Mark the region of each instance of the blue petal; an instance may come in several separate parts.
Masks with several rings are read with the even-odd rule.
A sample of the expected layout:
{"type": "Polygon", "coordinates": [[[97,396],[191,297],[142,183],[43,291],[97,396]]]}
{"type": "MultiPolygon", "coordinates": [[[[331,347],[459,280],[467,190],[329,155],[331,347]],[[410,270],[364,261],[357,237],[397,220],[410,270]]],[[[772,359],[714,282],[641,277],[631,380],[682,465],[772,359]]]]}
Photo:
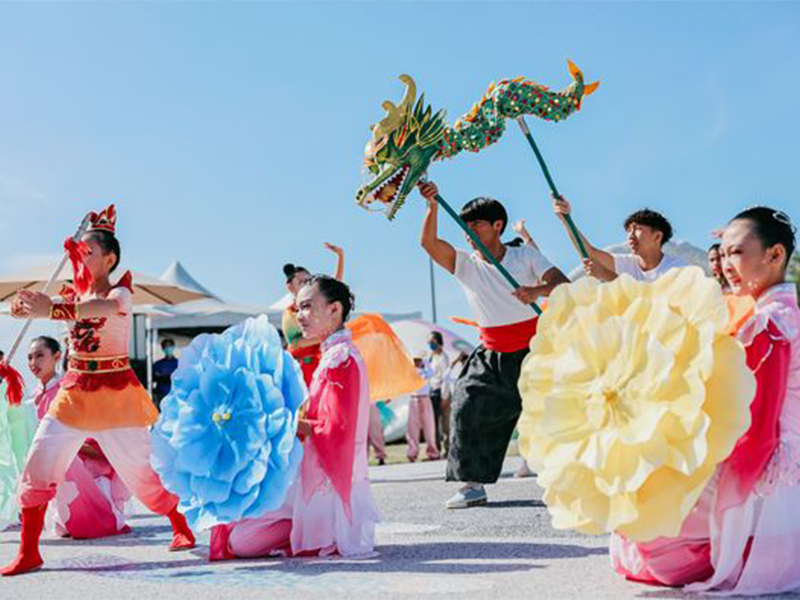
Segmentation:
{"type": "Polygon", "coordinates": [[[206,502],[221,502],[230,497],[231,487],[231,483],[222,481],[212,477],[195,476],[191,478],[190,486],[193,492],[200,497],[204,498],[206,502]]]}
{"type": "Polygon", "coordinates": [[[263,410],[268,414],[284,407],[285,403],[283,395],[280,389],[274,385],[273,378],[269,375],[261,375],[257,381],[261,394],[263,406],[263,410]]]}
{"type": "Polygon", "coordinates": [[[244,518],[255,518],[262,516],[265,512],[278,509],[283,505],[289,488],[296,479],[303,454],[302,446],[298,441],[288,458],[286,468],[279,470],[269,470],[267,477],[267,485],[262,485],[257,499],[244,514],[244,518]]]}
{"type": "Polygon", "coordinates": [[[245,494],[260,484],[264,479],[267,473],[268,468],[267,464],[271,448],[271,444],[268,440],[258,456],[247,465],[237,476],[233,483],[233,491],[238,494],[245,494]]]}
{"type": "Polygon", "coordinates": [[[173,378],[173,390],[162,405],[162,413],[152,432],[153,465],[167,488],[180,496],[180,508],[193,528],[201,529],[247,517],[256,517],[281,505],[296,475],[302,448],[295,436],[297,408],[305,399],[306,391],[298,365],[282,350],[277,332],[265,316],[248,320],[218,335],[200,335],[183,351],[173,378]]]}

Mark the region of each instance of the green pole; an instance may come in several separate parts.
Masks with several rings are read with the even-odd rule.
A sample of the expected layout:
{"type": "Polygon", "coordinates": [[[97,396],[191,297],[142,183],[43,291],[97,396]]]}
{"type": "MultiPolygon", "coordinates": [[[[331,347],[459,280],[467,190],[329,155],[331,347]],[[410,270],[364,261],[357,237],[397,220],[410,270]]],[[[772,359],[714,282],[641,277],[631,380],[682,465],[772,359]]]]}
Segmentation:
{"type": "MultiPolygon", "coordinates": [[[[476,235],[446,201],[437,193],[436,198],[437,203],[445,209],[445,210],[456,222],[469,237],[487,259],[492,263],[515,290],[521,286],[515,279],[489,251],[476,235]]],[[[537,315],[541,315],[542,311],[536,302],[530,304],[537,315]]]]}
{"type": "MultiPolygon", "coordinates": [[[[550,174],[549,170],[539,149],[525,121],[523,115],[515,118],[533,151],[542,170],[553,195],[557,198],[561,197],[550,174]]],[[[582,239],[570,215],[568,214],[561,217],[567,227],[575,245],[582,258],[588,259],[589,256],[582,239]]]]}

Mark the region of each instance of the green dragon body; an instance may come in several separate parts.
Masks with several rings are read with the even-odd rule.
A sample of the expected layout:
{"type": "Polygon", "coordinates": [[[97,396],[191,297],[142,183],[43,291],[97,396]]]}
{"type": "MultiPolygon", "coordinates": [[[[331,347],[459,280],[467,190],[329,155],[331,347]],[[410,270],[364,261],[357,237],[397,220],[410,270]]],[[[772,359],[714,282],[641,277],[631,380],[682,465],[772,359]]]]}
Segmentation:
{"type": "Polygon", "coordinates": [[[410,76],[401,74],[400,79],[406,86],[405,97],[398,107],[389,101],[383,103],[387,116],[372,127],[373,135],[365,150],[365,165],[373,178],[358,190],[355,201],[365,208],[376,202],[381,204],[389,219],[393,218],[409,194],[426,171],[431,162],[452,157],[463,151],[477,152],[498,141],[504,132],[506,119],[529,115],[552,121],[561,121],[580,108],[583,97],[592,93],[598,84],[585,84],[582,73],[573,63],[568,62],[574,82],[564,90],[556,92],[523,77],[491,84],[481,100],[451,128],[446,123],[444,110],[433,113],[431,106],[425,104],[424,95],[416,100],[416,85],[410,76]]]}

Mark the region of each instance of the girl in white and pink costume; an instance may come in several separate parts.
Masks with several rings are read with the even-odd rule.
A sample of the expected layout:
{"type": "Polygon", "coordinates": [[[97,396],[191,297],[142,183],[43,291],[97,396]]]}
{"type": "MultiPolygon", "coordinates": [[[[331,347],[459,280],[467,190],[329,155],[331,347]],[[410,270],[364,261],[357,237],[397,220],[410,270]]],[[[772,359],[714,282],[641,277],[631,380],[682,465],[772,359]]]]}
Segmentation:
{"type": "Polygon", "coordinates": [[[786,214],[764,207],[755,207],[738,214],[725,230],[721,248],[725,275],[734,294],[752,296],[755,301],[754,315],[741,327],[737,335],[746,348],[748,365],[755,373],[758,388],[751,406],[752,424],[715,475],[683,525],[680,535],[674,538],[660,538],[648,543],[634,543],[617,534],[611,537],[611,557],[616,570],[632,579],[658,585],[683,586],[688,591],[738,595],[776,594],[800,589],[800,398],[800,311],[795,284],[785,282],[787,264],[795,248],[795,230],[786,214]]]}

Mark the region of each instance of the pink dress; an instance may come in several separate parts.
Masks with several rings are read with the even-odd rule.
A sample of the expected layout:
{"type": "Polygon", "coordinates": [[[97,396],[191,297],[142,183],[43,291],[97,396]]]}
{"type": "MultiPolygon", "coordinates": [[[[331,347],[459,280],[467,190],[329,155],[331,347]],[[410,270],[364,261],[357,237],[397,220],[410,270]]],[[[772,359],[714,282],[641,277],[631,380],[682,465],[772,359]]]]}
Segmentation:
{"type": "Polygon", "coordinates": [[[345,330],[335,333],[323,342],[321,360],[311,382],[306,418],[314,422],[312,435],[304,441],[304,455],[299,478],[289,490],[286,501],[281,508],[262,517],[214,528],[211,543],[211,558],[258,557],[280,554],[293,555],[311,554],[315,555],[368,556],[374,553],[374,530],[380,514],[371,492],[368,474],[367,451],[370,399],[366,368],[349,332],[345,330]]]}
{"type": "Polygon", "coordinates": [[[678,537],[637,544],[615,534],[611,540],[611,558],[616,570],[631,579],[662,585],[684,586],[687,591],[734,595],[776,594],[800,589],[800,443],[800,311],[794,284],[782,284],[769,289],[756,303],[753,316],[740,330],[738,336],[746,348],[748,364],[757,377],[757,393],[751,406],[752,426],[740,440],[729,458],[722,464],[684,524],[678,537]]]}
{"type": "MultiPolygon", "coordinates": [[[[58,485],[52,508],[48,513],[48,529],[61,536],[68,534],[74,538],[96,538],[125,533],[131,530],[125,523],[124,514],[124,505],[130,497],[130,493],[110,465],[97,444],[92,440],[86,440],[101,456],[91,457],[79,453],[68,468],[64,481],[58,485]]],[[[40,420],[45,416],[59,388],[60,378],[53,378],[45,387],[39,386],[35,392],[34,399],[37,415],[40,420]]]]}

